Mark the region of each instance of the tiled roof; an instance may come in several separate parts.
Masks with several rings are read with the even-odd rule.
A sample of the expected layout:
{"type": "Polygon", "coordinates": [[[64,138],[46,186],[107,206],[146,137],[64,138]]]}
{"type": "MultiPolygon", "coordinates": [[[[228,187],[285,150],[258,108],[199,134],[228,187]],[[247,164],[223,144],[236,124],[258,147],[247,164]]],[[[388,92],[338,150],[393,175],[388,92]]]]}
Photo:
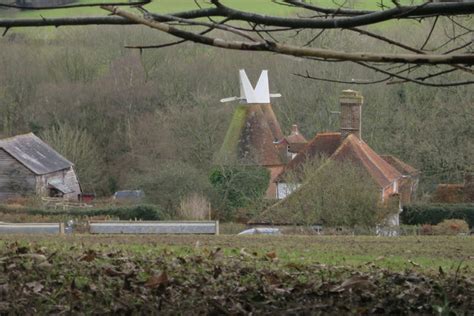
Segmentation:
{"type": "Polygon", "coordinates": [[[278,146],[277,141],[283,138],[280,126],[270,104],[247,104],[238,106],[235,111],[233,117],[222,146],[218,154],[217,160],[221,162],[236,160],[240,162],[265,166],[278,165],[284,164],[286,158],[281,146],[278,146]]]}
{"type": "Polygon", "coordinates": [[[34,134],[30,133],[28,134],[20,135],[5,139],[0,140],[0,148],[2,148],[34,173],[40,175],[49,173],[69,168],[74,164],[69,161],[58,153],[34,134]]]}
{"type": "Polygon", "coordinates": [[[292,124],[292,129],[290,135],[284,137],[284,143],[285,141],[288,147],[288,151],[292,153],[298,153],[304,148],[307,143],[307,141],[305,137],[299,132],[298,126],[294,124],[293,126],[292,124]]]}
{"type": "Polygon", "coordinates": [[[290,145],[293,144],[306,144],[307,142],[306,138],[300,133],[297,125],[292,125],[292,129],[290,135],[286,136],[285,135],[285,139],[290,145]]]}
{"type": "Polygon", "coordinates": [[[350,161],[364,167],[379,186],[379,187],[384,188],[391,184],[394,181],[402,177],[402,174],[383,159],[364,142],[354,135],[349,134],[343,142],[330,158],[339,161],[350,161]]]}
{"type": "Polygon", "coordinates": [[[296,154],[300,152],[305,148],[306,144],[307,143],[293,143],[288,145],[288,150],[291,154],[292,153],[296,154]]]}
{"type": "Polygon", "coordinates": [[[380,155],[380,157],[390,164],[402,174],[405,175],[416,175],[420,173],[419,170],[418,170],[404,162],[397,158],[391,155],[380,155]]]}
{"type": "Polygon", "coordinates": [[[319,133],[313,140],[309,142],[303,150],[291,161],[287,165],[281,174],[277,177],[277,181],[281,181],[287,171],[295,171],[304,163],[309,159],[324,157],[328,157],[340,161],[351,161],[360,165],[365,168],[380,187],[384,188],[390,184],[395,180],[401,178],[402,174],[394,167],[382,158],[376,153],[362,140],[351,134],[341,143],[341,137],[340,133],[319,133]]]}
{"type": "Polygon", "coordinates": [[[330,157],[336,150],[340,144],[340,133],[318,133],[312,140],[303,147],[295,157],[286,166],[284,170],[278,179],[281,179],[287,171],[294,171],[309,159],[325,157],[330,157]]]}

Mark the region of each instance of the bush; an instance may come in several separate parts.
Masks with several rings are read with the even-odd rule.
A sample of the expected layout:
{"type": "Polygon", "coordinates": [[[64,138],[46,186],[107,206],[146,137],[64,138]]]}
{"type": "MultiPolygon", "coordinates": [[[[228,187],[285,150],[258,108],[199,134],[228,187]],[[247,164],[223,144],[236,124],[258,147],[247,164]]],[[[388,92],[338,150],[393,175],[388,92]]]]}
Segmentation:
{"type": "Polygon", "coordinates": [[[380,203],[380,191],[368,173],[357,165],[350,162],[341,162],[329,160],[320,165],[316,163],[303,167],[303,171],[299,174],[289,174],[285,180],[286,184],[303,183],[298,188],[284,199],[269,208],[255,218],[252,222],[266,223],[311,225],[322,224],[326,227],[352,227],[361,226],[369,228],[379,225],[384,225],[387,219],[398,212],[398,204],[395,200],[385,204],[380,203]]]}
{"type": "Polygon", "coordinates": [[[400,216],[402,223],[412,225],[420,225],[427,224],[436,225],[447,219],[458,219],[466,221],[470,227],[474,227],[474,204],[416,204],[404,206],[403,211],[400,216]]]}
{"type": "Polygon", "coordinates": [[[217,215],[220,220],[231,220],[235,218],[236,210],[246,208],[253,204],[258,204],[258,201],[262,200],[267,189],[270,179],[270,173],[266,168],[257,166],[249,166],[235,165],[233,166],[217,166],[212,169],[209,178],[209,180],[215,191],[215,200],[214,207],[220,211],[217,215]]]}
{"type": "Polygon", "coordinates": [[[432,235],[434,234],[433,225],[427,224],[423,224],[420,228],[420,234],[423,235],[432,235]]]}
{"type": "Polygon", "coordinates": [[[180,201],[194,193],[200,194],[206,197],[211,190],[206,174],[200,170],[187,163],[178,161],[162,163],[150,169],[143,173],[139,173],[131,176],[128,186],[143,189],[146,197],[146,201],[158,205],[163,209],[176,212],[180,209],[180,201]]]}
{"type": "Polygon", "coordinates": [[[205,196],[197,193],[193,193],[187,196],[181,200],[180,207],[177,211],[177,218],[185,220],[203,220],[210,219],[210,211],[211,213],[210,203],[205,196]]]}
{"type": "Polygon", "coordinates": [[[467,223],[463,220],[459,220],[453,219],[455,220],[445,220],[432,228],[435,235],[451,235],[468,234],[469,232],[469,227],[467,223]]]}
{"type": "Polygon", "coordinates": [[[137,206],[117,207],[112,207],[92,209],[80,209],[58,210],[31,208],[17,209],[4,206],[0,207],[0,212],[14,214],[23,214],[45,216],[56,216],[87,217],[108,216],[117,218],[121,220],[131,220],[135,219],[142,220],[161,220],[170,219],[169,215],[164,212],[154,205],[135,205],[137,206]]]}

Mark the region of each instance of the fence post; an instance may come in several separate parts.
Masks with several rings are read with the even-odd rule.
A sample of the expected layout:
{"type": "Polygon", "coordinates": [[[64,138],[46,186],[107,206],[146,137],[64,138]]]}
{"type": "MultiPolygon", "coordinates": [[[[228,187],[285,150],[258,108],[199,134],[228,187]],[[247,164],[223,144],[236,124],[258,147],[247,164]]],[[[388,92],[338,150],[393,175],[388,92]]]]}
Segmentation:
{"type": "Polygon", "coordinates": [[[219,220],[216,220],[215,224],[216,222],[216,231],[215,235],[219,235],[219,220]]]}

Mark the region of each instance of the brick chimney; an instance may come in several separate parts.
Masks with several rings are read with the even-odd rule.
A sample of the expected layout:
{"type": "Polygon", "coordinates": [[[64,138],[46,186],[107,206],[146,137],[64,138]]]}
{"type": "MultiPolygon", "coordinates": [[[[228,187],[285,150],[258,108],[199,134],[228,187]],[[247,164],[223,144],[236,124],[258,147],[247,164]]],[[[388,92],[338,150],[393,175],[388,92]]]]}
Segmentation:
{"type": "Polygon", "coordinates": [[[340,96],[341,113],[340,118],[340,122],[341,138],[344,139],[350,134],[354,134],[356,136],[361,139],[361,113],[363,101],[363,97],[358,91],[350,90],[343,90],[340,96]]]}

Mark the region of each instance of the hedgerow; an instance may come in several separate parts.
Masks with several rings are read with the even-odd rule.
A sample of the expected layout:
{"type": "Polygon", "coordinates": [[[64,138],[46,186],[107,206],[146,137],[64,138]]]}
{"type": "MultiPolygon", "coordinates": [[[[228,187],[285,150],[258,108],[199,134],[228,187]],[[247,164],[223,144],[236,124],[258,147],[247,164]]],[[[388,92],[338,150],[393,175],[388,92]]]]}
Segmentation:
{"type": "Polygon", "coordinates": [[[66,209],[68,210],[56,209],[30,208],[13,208],[6,206],[0,206],[0,212],[5,213],[11,213],[46,216],[62,216],[60,215],[75,217],[84,217],[107,216],[113,217],[122,220],[130,220],[134,219],[143,220],[163,220],[171,218],[169,215],[158,207],[159,206],[146,204],[144,205],[123,206],[117,207],[91,208],[89,209],[66,209]]]}
{"type": "Polygon", "coordinates": [[[403,224],[414,225],[428,224],[435,225],[447,219],[459,219],[464,220],[468,223],[470,227],[474,227],[474,203],[467,203],[463,204],[415,204],[404,206],[400,217],[403,224]]]}

